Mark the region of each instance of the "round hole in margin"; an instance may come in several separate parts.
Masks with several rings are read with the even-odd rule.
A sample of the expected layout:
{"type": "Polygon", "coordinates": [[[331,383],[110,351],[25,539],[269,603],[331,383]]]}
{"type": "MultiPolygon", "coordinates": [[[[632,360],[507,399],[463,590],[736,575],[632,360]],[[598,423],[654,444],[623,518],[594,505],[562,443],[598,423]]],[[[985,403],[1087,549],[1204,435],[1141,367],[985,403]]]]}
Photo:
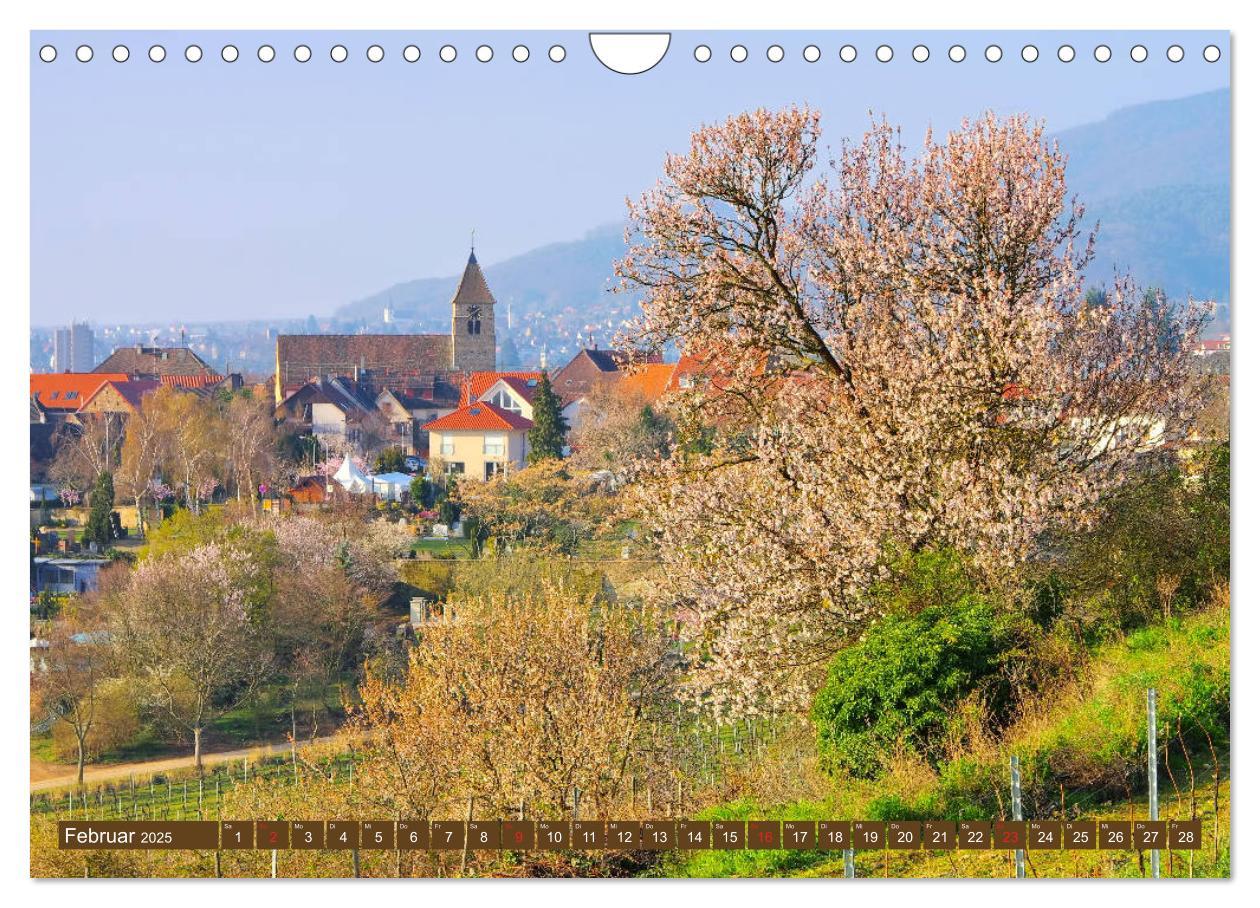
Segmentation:
{"type": "Polygon", "coordinates": [[[743,62],[747,59],[748,53],[747,49],[741,45],[736,45],[731,48],[730,55],[732,61],[739,63],[743,62]]]}
{"type": "Polygon", "coordinates": [[[994,63],[998,62],[1002,59],[1003,53],[1001,47],[997,45],[988,45],[985,50],[985,57],[989,62],[994,63]]]}
{"type": "Polygon", "coordinates": [[[845,45],[840,48],[839,54],[840,58],[843,62],[850,63],[855,61],[857,57],[857,51],[855,47],[851,45],[845,45]]]}
{"type": "Polygon", "coordinates": [[[297,62],[301,63],[305,63],[310,61],[313,55],[310,47],[303,44],[295,47],[294,52],[294,57],[297,62]]]}
{"type": "Polygon", "coordinates": [[[271,63],[275,58],[275,49],[269,45],[263,45],[258,48],[257,56],[261,63],[271,63]]]}
{"type": "Polygon", "coordinates": [[[561,45],[554,45],[549,48],[548,55],[550,60],[555,63],[559,63],[564,61],[566,57],[566,49],[561,45]]]}
{"type": "Polygon", "coordinates": [[[966,56],[966,49],[961,45],[952,45],[948,52],[948,56],[951,61],[957,63],[962,62],[966,56]]]}
{"type": "Polygon", "coordinates": [[[407,45],[403,50],[402,54],[405,61],[411,63],[417,62],[421,56],[421,50],[415,45],[407,45]]]}
{"type": "Polygon", "coordinates": [[[439,58],[442,62],[449,63],[454,61],[457,57],[457,51],[455,47],[451,45],[443,45],[439,50],[439,58]]]}
{"type": "Polygon", "coordinates": [[[916,45],[912,50],[912,57],[914,61],[921,63],[926,62],[930,57],[930,51],[928,47],[924,45],[916,45]]]}
{"type": "Polygon", "coordinates": [[[1175,63],[1180,62],[1184,59],[1184,51],[1182,47],[1174,44],[1169,47],[1167,51],[1167,59],[1171,62],[1175,63]]]}
{"type": "Polygon", "coordinates": [[[112,51],[112,57],[116,63],[125,63],[130,58],[129,49],[124,45],[116,45],[112,51]]]}
{"type": "Polygon", "coordinates": [[[1021,58],[1026,62],[1031,63],[1036,61],[1039,56],[1039,49],[1034,45],[1025,45],[1021,51],[1021,58]]]}
{"type": "Polygon", "coordinates": [[[528,47],[524,45],[518,45],[513,48],[512,53],[513,60],[519,63],[525,62],[529,59],[530,53],[528,47]]]}
{"type": "Polygon", "coordinates": [[[1148,50],[1142,45],[1136,45],[1131,48],[1130,55],[1133,62],[1141,63],[1146,61],[1148,57],[1148,50]]]}
{"type": "Polygon", "coordinates": [[[483,63],[490,62],[493,57],[493,49],[487,45],[482,45],[476,48],[475,55],[477,60],[483,63]]]}
{"type": "Polygon", "coordinates": [[[385,58],[385,50],[379,45],[374,45],[369,46],[366,52],[366,56],[370,63],[379,63],[385,58]]]}
{"type": "Polygon", "coordinates": [[[807,45],[803,50],[803,59],[807,62],[813,63],[817,62],[821,59],[822,51],[815,45],[807,45]]]}
{"type": "Polygon", "coordinates": [[[239,51],[235,46],[230,44],[224,46],[221,51],[221,57],[224,62],[231,63],[236,61],[239,56],[239,51]]]}
{"type": "Polygon", "coordinates": [[[188,62],[194,63],[198,62],[202,59],[203,53],[200,47],[194,44],[186,47],[185,52],[185,57],[188,62]]]}
{"type": "Polygon", "coordinates": [[[1214,63],[1219,61],[1221,57],[1221,50],[1215,45],[1208,45],[1204,50],[1203,55],[1206,62],[1214,63]]]}
{"type": "Polygon", "coordinates": [[[784,49],[778,45],[771,45],[767,50],[767,59],[771,62],[777,63],[783,61],[785,54],[784,49]]]}
{"type": "Polygon", "coordinates": [[[48,63],[55,61],[57,55],[56,48],[51,45],[42,45],[38,52],[39,59],[43,62],[48,63]]]}
{"type": "Polygon", "coordinates": [[[704,63],[708,62],[711,58],[712,54],[711,49],[705,45],[698,45],[694,50],[693,54],[694,58],[697,62],[704,63]]]}
{"type": "Polygon", "coordinates": [[[166,56],[165,48],[161,45],[153,45],[148,52],[148,56],[152,63],[160,63],[164,61],[166,56]]]}
{"type": "Polygon", "coordinates": [[[344,46],[339,44],[333,46],[330,50],[330,57],[334,62],[339,63],[345,62],[348,58],[348,49],[344,46]]]}
{"type": "Polygon", "coordinates": [[[1111,49],[1106,45],[1098,45],[1094,51],[1094,57],[1097,62],[1104,63],[1108,62],[1111,58],[1112,54],[1111,49]]]}
{"type": "Polygon", "coordinates": [[[1058,58],[1061,62],[1068,63],[1073,61],[1075,57],[1075,49],[1070,45],[1063,45],[1059,47],[1057,54],[1058,58]]]}
{"type": "Polygon", "coordinates": [[[882,63],[890,62],[893,59],[894,55],[893,49],[888,45],[880,45],[876,50],[875,55],[877,60],[882,63]]]}

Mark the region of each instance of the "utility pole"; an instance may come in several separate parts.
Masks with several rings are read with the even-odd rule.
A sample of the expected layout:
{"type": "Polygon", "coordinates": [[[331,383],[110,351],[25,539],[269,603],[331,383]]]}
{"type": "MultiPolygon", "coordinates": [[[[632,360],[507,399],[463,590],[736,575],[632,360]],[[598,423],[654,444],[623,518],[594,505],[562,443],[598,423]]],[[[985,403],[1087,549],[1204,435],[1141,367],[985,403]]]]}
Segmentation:
{"type": "MultiPolygon", "coordinates": [[[[1156,688],[1147,688],[1147,733],[1149,804],[1150,820],[1159,820],[1157,764],[1156,688]]],[[[1151,849],[1151,864],[1152,878],[1160,879],[1160,849],[1151,849]]]]}
{"type": "MultiPolygon", "coordinates": [[[[1018,755],[1013,755],[1010,762],[1011,782],[1012,818],[1017,822],[1022,820],[1022,799],[1019,760],[1018,755]]],[[[1025,878],[1025,855],[1023,849],[1016,849],[1015,854],[1016,877],[1020,879],[1025,878]]]]}

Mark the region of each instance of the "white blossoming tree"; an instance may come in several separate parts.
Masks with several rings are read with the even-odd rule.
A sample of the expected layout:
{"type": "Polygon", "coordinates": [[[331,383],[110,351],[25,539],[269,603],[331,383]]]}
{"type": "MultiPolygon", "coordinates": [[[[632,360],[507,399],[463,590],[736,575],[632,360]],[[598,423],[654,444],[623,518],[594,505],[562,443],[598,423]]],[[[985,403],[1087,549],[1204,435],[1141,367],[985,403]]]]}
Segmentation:
{"type": "Polygon", "coordinates": [[[695,132],[688,153],[668,157],[662,182],[631,206],[631,250],[619,268],[625,287],[644,293],[642,314],[624,340],[654,349],[673,341],[702,364],[691,389],[675,397],[675,410],[717,430],[704,445],[681,445],[635,487],[641,511],[666,563],[664,595],[681,612],[698,657],[692,688],[718,708],[746,713],[808,701],[827,658],[871,617],[864,591],[879,574],[886,547],[954,546],[997,576],[1027,557],[1047,528],[1088,521],[1094,508],[1154,444],[1175,441],[1198,394],[1187,357],[1203,313],[1140,293],[1125,279],[1088,304],[1081,271],[1092,255],[1093,236],[1081,236],[1082,208],[1067,197],[1064,156],[1028,118],[985,116],[910,154],[895,129],[880,121],[826,164],[819,161],[820,117],[812,110],[745,113],[695,132]]]}

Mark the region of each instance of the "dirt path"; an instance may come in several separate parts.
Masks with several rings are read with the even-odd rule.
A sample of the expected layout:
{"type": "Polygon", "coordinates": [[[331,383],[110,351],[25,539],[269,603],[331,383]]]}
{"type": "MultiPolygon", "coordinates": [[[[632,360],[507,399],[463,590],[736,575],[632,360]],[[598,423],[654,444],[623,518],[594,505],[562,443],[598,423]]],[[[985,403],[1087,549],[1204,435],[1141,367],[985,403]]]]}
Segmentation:
{"type": "MultiPolygon", "coordinates": [[[[99,784],[113,779],[127,777],[133,773],[140,775],[194,767],[194,758],[190,755],[146,761],[112,764],[101,766],[90,766],[85,770],[84,785],[99,784]]],[[[77,769],[73,765],[55,764],[40,764],[32,761],[30,791],[34,792],[74,785],[77,779],[77,769]]],[[[210,766],[251,756],[289,752],[288,741],[269,744],[262,744],[226,751],[202,754],[203,765],[210,766]]],[[[332,741],[332,735],[315,739],[315,745],[332,741]]],[[[298,742],[299,750],[312,742],[298,742]]]]}

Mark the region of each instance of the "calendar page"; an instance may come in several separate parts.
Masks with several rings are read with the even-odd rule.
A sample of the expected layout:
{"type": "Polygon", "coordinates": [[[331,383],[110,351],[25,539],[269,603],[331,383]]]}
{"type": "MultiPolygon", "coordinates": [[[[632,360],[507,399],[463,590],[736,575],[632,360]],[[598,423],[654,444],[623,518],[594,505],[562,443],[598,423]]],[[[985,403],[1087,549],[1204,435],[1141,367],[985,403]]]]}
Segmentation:
{"type": "Polygon", "coordinates": [[[38,878],[834,878],[1218,878],[1231,876],[1231,35],[1219,30],[96,30],[65,27],[29,32],[30,876],[38,878]]]}

